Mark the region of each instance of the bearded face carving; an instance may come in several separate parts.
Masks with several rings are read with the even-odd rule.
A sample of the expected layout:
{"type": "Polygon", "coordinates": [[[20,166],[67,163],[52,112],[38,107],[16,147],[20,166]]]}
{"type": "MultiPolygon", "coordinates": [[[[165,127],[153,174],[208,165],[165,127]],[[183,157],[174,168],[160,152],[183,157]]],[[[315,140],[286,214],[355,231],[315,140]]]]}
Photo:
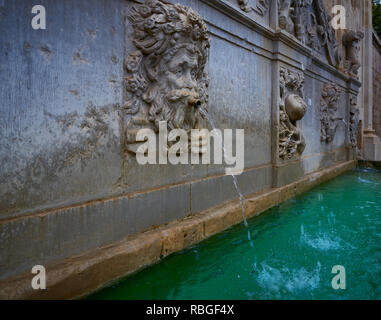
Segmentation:
{"type": "Polygon", "coordinates": [[[158,78],[161,79],[157,84],[157,92],[155,97],[153,98],[149,112],[150,120],[154,122],[155,126],[158,126],[158,122],[163,120],[168,121],[169,129],[178,128],[189,130],[196,127],[198,123],[197,112],[197,108],[202,105],[198,91],[197,73],[198,63],[198,58],[193,45],[182,45],[168,61],[162,61],[161,70],[158,78]]]}
{"type": "Polygon", "coordinates": [[[353,77],[358,78],[358,71],[361,65],[360,58],[360,50],[361,46],[360,42],[364,37],[364,33],[361,31],[354,32],[356,31],[348,30],[350,31],[346,31],[343,37],[343,43],[346,50],[346,58],[344,63],[346,71],[349,75],[353,77]]]}
{"type": "MultiPolygon", "coordinates": [[[[133,29],[133,42],[137,50],[130,53],[125,63],[125,70],[126,74],[125,87],[126,91],[124,109],[126,114],[132,115],[126,127],[127,144],[134,144],[137,130],[148,127],[157,132],[160,121],[167,121],[168,130],[179,128],[189,131],[200,127],[202,119],[199,108],[207,109],[207,95],[208,77],[205,70],[210,44],[207,34],[207,27],[202,18],[190,8],[178,4],[173,5],[164,0],[141,0],[139,5],[133,7],[129,16],[133,29]]],[[[128,150],[133,151],[134,147],[128,150]]]]}

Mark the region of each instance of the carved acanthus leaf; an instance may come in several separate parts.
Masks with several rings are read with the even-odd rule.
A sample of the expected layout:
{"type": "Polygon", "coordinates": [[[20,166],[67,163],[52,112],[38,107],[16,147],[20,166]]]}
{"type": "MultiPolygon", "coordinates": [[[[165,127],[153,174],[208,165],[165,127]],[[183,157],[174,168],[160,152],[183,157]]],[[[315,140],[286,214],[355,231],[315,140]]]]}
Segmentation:
{"type": "Polygon", "coordinates": [[[283,160],[287,160],[292,158],[297,155],[301,155],[305,148],[305,140],[301,131],[297,126],[297,121],[302,119],[305,115],[307,106],[304,100],[303,88],[304,80],[304,75],[281,67],[280,72],[280,95],[279,108],[280,106],[279,115],[280,119],[279,140],[279,158],[283,160]]]}
{"type": "Polygon", "coordinates": [[[339,101],[341,97],[342,90],[337,84],[333,83],[324,83],[322,90],[322,94],[320,106],[321,135],[321,141],[327,143],[331,143],[334,139],[339,121],[344,119],[337,114],[339,101]]]}

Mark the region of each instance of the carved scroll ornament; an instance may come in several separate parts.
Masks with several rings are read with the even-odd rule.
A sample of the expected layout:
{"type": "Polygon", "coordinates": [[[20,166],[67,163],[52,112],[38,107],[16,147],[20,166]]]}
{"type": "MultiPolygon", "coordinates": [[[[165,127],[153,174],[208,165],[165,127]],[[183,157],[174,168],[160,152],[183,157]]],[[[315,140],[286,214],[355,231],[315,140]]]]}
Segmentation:
{"type": "Polygon", "coordinates": [[[136,152],[136,133],[139,128],[150,128],[157,132],[160,121],[167,121],[168,129],[180,128],[189,131],[200,126],[202,118],[197,109],[201,107],[207,111],[208,89],[208,76],[205,70],[210,45],[207,27],[202,18],[190,8],[179,4],[173,5],[164,0],[140,0],[138,5],[134,6],[128,18],[133,28],[133,40],[136,50],[131,52],[125,62],[125,102],[123,107],[126,114],[132,115],[127,126],[126,135],[127,147],[130,152],[136,152]]]}
{"type": "Polygon", "coordinates": [[[300,41],[312,49],[325,55],[329,64],[336,66],[340,65],[342,59],[341,50],[338,45],[334,29],[333,28],[330,23],[331,18],[328,12],[326,11],[322,0],[278,0],[279,20],[279,27],[284,30],[293,35],[300,41]]]}
{"type": "Polygon", "coordinates": [[[297,122],[303,118],[306,112],[306,104],[304,100],[303,90],[304,78],[302,74],[288,70],[282,67],[280,70],[280,100],[279,104],[280,108],[280,118],[279,141],[279,158],[286,160],[290,159],[297,155],[301,155],[305,148],[305,140],[301,130],[297,126],[297,122]]]}
{"type": "Polygon", "coordinates": [[[325,83],[323,86],[320,107],[321,134],[321,142],[331,143],[333,140],[337,130],[338,122],[343,120],[343,117],[338,117],[337,113],[338,109],[338,105],[342,92],[342,91],[338,85],[334,83],[325,83]]]}

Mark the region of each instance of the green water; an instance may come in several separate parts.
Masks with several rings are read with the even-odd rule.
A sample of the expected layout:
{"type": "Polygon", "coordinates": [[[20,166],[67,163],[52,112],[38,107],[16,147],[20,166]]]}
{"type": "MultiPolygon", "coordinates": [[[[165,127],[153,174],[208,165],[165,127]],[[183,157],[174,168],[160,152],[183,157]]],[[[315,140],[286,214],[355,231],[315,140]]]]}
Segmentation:
{"type": "Polygon", "coordinates": [[[355,170],[317,187],[268,211],[260,216],[248,220],[252,242],[248,241],[247,229],[241,224],[210,238],[195,246],[166,258],[162,261],[89,297],[91,299],[381,299],[381,172],[372,170],[355,170]],[[334,290],[331,284],[332,278],[336,275],[331,273],[334,265],[343,265],[346,272],[346,290],[334,290]]]}

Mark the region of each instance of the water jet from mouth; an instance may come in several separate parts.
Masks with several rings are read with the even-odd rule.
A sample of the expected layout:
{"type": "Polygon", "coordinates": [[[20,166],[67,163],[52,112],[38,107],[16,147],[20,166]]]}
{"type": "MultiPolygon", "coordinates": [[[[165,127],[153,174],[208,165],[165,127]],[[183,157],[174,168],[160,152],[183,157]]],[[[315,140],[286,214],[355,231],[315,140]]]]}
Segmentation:
{"type": "MultiPolygon", "coordinates": [[[[233,184],[236,191],[239,197],[241,205],[241,211],[245,227],[248,228],[248,225],[247,220],[245,214],[245,199],[238,185],[237,177],[232,173],[230,174],[233,180],[233,184]]],[[[206,112],[200,105],[198,109],[200,113],[207,121],[212,128],[212,129],[216,129],[216,128],[213,121],[209,116],[207,112],[206,112]]],[[[225,159],[226,157],[226,152],[223,141],[222,137],[220,135],[219,139],[220,137],[222,144],[222,148],[225,159]]],[[[252,247],[253,245],[250,232],[248,229],[248,239],[250,243],[252,247]]],[[[216,130],[216,131],[219,136],[218,130],[216,130]]]]}

